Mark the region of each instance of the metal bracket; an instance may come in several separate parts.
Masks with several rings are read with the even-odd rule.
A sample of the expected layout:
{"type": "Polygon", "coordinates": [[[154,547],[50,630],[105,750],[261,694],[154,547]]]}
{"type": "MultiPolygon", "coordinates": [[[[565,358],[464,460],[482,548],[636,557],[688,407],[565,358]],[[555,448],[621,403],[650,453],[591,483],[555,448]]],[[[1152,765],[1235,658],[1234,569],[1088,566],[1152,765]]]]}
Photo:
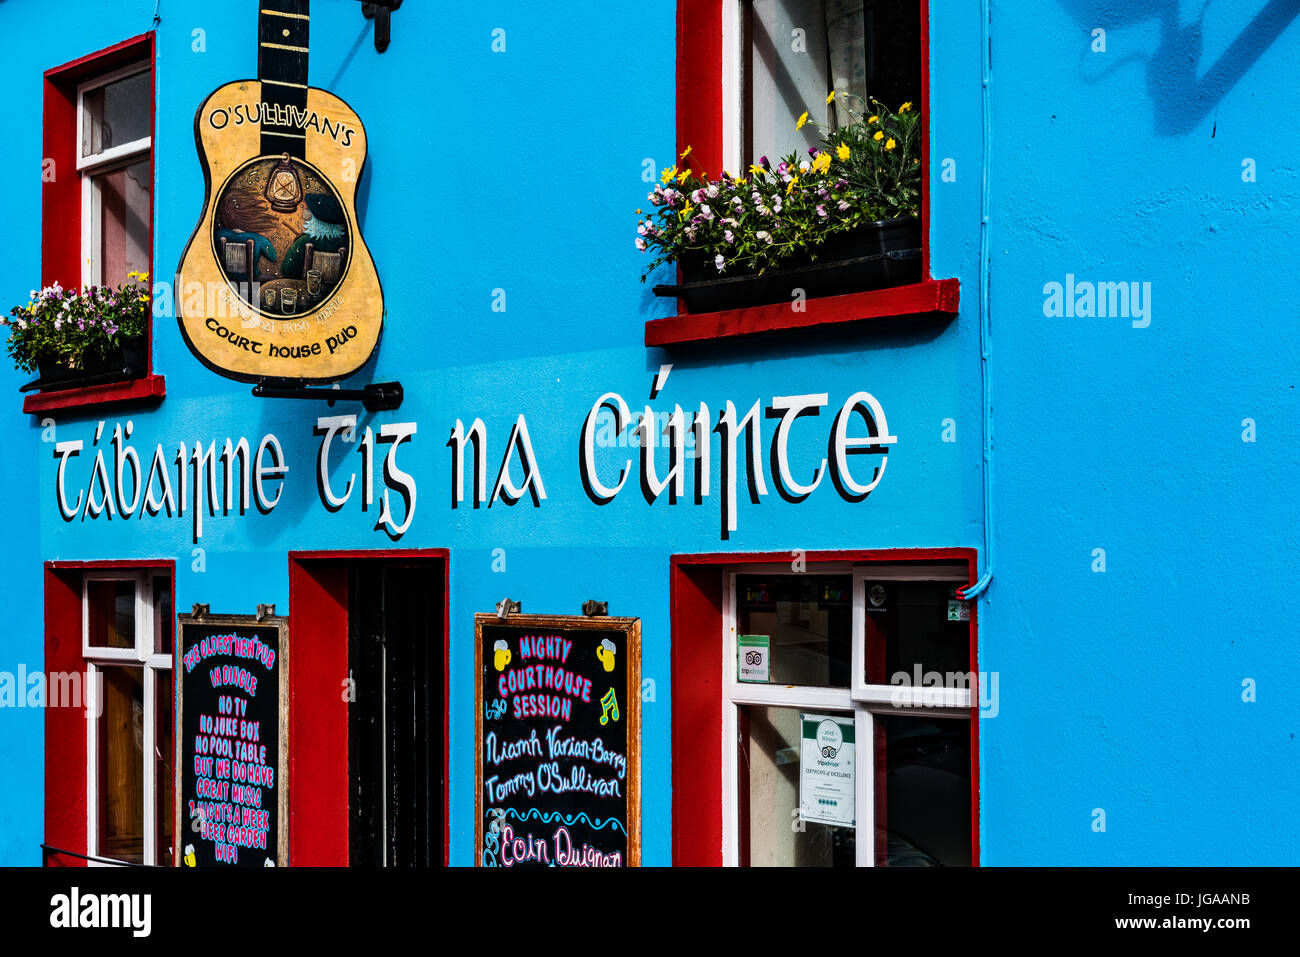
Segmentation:
{"type": "Polygon", "coordinates": [[[582,606],[582,611],[583,615],[589,617],[608,616],[608,602],[604,601],[586,600],[582,606]]]}
{"type": "Polygon", "coordinates": [[[374,0],[374,2],[363,2],[362,11],[365,18],[375,20],[374,37],[376,52],[382,54],[388,48],[391,37],[391,13],[401,7],[402,0],[374,0]]]}
{"type": "Polygon", "coordinates": [[[194,603],[192,609],[192,616],[196,618],[204,617],[210,613],[210,605],[206,604],[194,603]]]}
{"type": "Polygon", "coordinates": [[[498,618],[503,621],[507,619],[510,614],[520,614],[522,610],[521,607],[521,602],[511,600],[506,598],[496,604],[496,613],[498,618]]]}
{"type": "Polygon", "coordinates": [[[263,621],[269,617],[274,617],[276,613],[276,607],[274,603],[271,604],[257,604],[257,610],[256,617],[258,621],[263,621]]]}
{"type": "Polygon", "coordinates": [[[261,378],[252,389],[253,397],[324,400],[331,409],[336,401],[359,400],[367,410],[373,412],[394,410],[400,407],[404,398],[404,391],[400,382],[371,383],[360,389],[312,388],[304,386],[300,380],[261,378]]]}

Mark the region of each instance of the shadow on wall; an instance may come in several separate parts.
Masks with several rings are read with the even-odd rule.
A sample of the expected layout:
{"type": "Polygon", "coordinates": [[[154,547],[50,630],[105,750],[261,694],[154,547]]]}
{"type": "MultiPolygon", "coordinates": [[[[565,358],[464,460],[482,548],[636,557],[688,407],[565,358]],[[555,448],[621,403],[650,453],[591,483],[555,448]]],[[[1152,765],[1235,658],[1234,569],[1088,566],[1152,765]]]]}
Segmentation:
{"type": "MultiPolygon", "coordinates": [[[[1091,75],[1084,67],[1079,71],[1086,81],[1096,82],[1133,60],[1146,63],[1147,88],[1155,109],[1155,133],[1167,136],[1182,135],[1196,128],[1300,14],[1300,0],[1267,0],[1253,17],[1242,24],[1238,34],[1213,64],[1201,66],[1204,14],[1214,0],[1203,0],[1194,19],[1185,23],[1180,20],[1180,0],[1151,0],[1137,5],[1125,0],[1058,0],[1086,36],[1081,61],[1091,56],[1092,30],[1106,29],[1108,45],[1111,31],[1157,19],[1161,30],[1159,42],[1151,55],[1132,54],[1109,64],[1103,72],[1091,75]]],[[[1196,1],[1186,5],[1195,9],[1196,1]]]]}

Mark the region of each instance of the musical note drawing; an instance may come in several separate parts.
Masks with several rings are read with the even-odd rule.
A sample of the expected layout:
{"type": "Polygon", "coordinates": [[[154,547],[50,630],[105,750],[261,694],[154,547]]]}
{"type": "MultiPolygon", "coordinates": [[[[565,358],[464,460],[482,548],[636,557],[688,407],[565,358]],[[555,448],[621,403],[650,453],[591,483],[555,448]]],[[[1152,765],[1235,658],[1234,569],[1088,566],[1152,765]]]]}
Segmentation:
{"type": "Polygon", "coordinates": [[[610,713],[612,710],[612,719],[617,722],[620,718],[620,714],[617,700],[614,689],[610,688],[602,697],[599,702],[602,706],[602,713],[600,720],[600,725],[606,725],[610,718],[610,713]]]}

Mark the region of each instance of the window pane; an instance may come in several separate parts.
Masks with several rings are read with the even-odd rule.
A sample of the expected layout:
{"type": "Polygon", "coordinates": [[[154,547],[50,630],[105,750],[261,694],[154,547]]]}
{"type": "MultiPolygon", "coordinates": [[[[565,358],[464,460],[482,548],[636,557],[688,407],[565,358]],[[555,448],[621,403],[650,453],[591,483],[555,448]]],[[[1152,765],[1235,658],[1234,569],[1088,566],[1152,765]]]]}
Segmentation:
{"type": "Polygon", "coordinates": [[[104,666],[99,669],[103,677],[102,695],[103,709],[97,720],[97,785],[99,828],[98,854],[113,859],[143,864],[144,852],[143,814],[144,802],[143,769],[143,724],[144,718],[142,668],[104,666]]]}
{"type": "Polygon", "coordinates": [[[742,812],[740,840],[748,846],[748,863],[752,866],[856,866],[856,828],[803,822],[799,818],[800,759],[801,737],[800,718],[802,708],[747,707],[740,708],[742,752],[740,758],[742,812]]]}
{"type": "Polygon", "coordinates": [[[156,864],[163,866],[171,866],[173,862],[173,850],[172,845],[173,823],[174,768],[172,764],[174,752],[173,727],[173,695],[172,672],[168,670],[156,670],[155,707],[155,748],[156,844],[156,864]]]}
{"type": "Polygon", "coordinates": [[[153,609],[155,617],[155,652],[170,655],[172,651],[173,612],[172,607],[170,577],[156,576],[153,580],[153,609]]]}
{"type": "Polygon", "coordinates": [[[877,866],[970,866],[971,843],[970,723],[961,719],[933,719],[878,714],[874,717],[876,774],[875,813],[875,858],[877,866]]]}
{"type": "Polygon", "coordinates": [[[819,687],[848,687],[850,674],[851,632],[851,575],[738,575],[736,587],[737,611],[737,634],[770,636],[770,683],[819,687]]]}
{"type": "Polygon", "coordinates": [[[87,584],[88,622],[88,644],[92,647],[123,648],[134,648],[136,639],[135,618],[135,584],[130,581],[91,580],[87,584]]]}
{"type": "Polygon", "coordinates": [[[129,272],[149,272],[151,198],[150,161],[145,159],[124,168],[95,176],[95,193],[100,204],[99,271],[101,284],[115,286],[125,282],[129,272]]]}
{"type": "Polygon", "coordinates": [[[804,153],[819,140],[819,131],[815,124],[825,124],[827,107],[825,101],[829,89],[826,18],[822,0],[754,0],[748,19],[751,41],[749,61],[752,104],[749,131],[752,161],[766,154],[774,165],[779,158],[790,152],[804,153]],[[806,109],[809,113],[809,123],[800,130],[795,129],[797,119],[806,109]],[[794,30],[803,31],[803,42],[794,40],[794,30]]]}
{"type": "Polygon", "coordinates": [[[82,137],[82,156],[87,157],[150,136],[152,117],[151,73],[147,70],[113,82],[86,93],[83,98],[85,113],[82,137]]]}
{"type": "Polygon", "coordinates": [[[942,675],[942,687],[964,687],[969,670],[969,621],[949,620],[949,601],[955,601],[955,584],[951,582],[868,581],[866,585],[866,630],[865,681],[870,684],[902,683],[912,687],[923,687],[926,674],[932,672],[942,675]],[[907,677],[896,682],[895,677],[900,675],[907,677]]]}
{"type": "Polygon", "coordinates": [[[747,34],[746,69],[749,104],[747,121],[748,147],[747,164],[766,154],[773,162],[790,152],[803,153],[818,141],[818,123],[835,128],[853,123],[862,115],[871,97],[896,110],[905,102],[920,103],[920,5],[914,0],[755,0],[747,6],[747,34]],[[825,97],[832,90],[848,94],[827,107],[825,97]],[[796,121],[806,109],[810,121],[800,130],[795,130],[796,121]]]}

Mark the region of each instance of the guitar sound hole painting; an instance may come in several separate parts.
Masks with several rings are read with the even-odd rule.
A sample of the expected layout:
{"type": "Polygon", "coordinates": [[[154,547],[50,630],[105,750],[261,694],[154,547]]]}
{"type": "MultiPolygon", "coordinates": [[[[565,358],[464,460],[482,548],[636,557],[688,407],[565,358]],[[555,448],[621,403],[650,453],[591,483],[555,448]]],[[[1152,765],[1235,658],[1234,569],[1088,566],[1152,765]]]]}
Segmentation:
{"type": "Polygon", "coordinates": [[[259,157],[237,170],[219,193],[213,225],[213,249],[222,273],[240,298],[266,316],[306,315],[328,301],[347,273],[351,233],[343,205],[331,185],[310,165],[285,154],[278,157],[259,157]]]}

